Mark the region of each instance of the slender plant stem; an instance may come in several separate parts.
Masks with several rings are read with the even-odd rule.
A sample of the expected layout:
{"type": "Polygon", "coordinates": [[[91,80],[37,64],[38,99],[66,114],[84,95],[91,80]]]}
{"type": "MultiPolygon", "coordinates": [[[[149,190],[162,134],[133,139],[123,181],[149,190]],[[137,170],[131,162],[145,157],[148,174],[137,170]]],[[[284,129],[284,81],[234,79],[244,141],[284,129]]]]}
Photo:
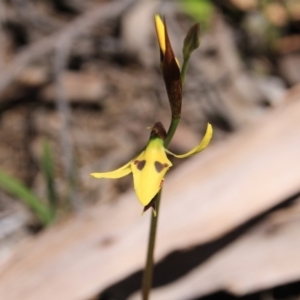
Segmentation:
{"type": "Polygon", "coordinates": [[[173,118],[171,122],[170,126],[168,130],[167,135],[164,141],[164,144],[165,148],[169,148],[168,147],[176,131],[178,125],[180,121],[180,117],[178,118],[173,118]]]}
{"type": "Polygon", "coordinates": [[[142,288],[142,299],[144,300],[148,300],[149,298],[151,288],[152,284],[153,275],[153,271],[154,259],[153,261],[154,252],[156,237],[158,219],[161,194],[161,189],[158,194],[155,196],[156,210],[156,216],[153,214],[151,214],[151,222],[149,236],[148,241],[148,245],[146,263],[145,269],[143,277],[142,288]]]}
{"type": "Polygon", "coordinates": [[[188,57],[184,57],[186,58],[184,59],[181,71],[181,79],[182,85],[184,84],[186,72],[188,63],[190,56],[186,56],[188,57]]]}
{"type": "MultiPolygon", "coordinates": [[[[162,188],[155,197],[154,202],[155,200],[156,215],[151,213],[151,222],[149,235],[148,242],[147,256],[146,260],[146,264],[143,276],[142,287],[142,300],[148,300],[149,298],[150,292],[152,284],[153,275],[154,257],[154,253],[156,237],[157,227],[161,197],[162,188]]],[[[169,127],[167,135],[165,139],[164,144],[167,149],[175,133],[180,120],[180,118],[173,118],[169,127]]]]}

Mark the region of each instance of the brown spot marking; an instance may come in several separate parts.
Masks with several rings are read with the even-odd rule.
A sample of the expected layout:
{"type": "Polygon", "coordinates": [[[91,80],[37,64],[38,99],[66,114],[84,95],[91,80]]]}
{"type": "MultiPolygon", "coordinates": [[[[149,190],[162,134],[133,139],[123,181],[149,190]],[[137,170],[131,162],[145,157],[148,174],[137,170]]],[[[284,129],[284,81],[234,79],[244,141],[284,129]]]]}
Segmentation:
{"type": "Polygon", "coordinates": [[[144,167],[146,163],[146,160],[140,160],[142,161],[136,160],[135,159],[134,164],[136,164],[138,170],[142,170],[144,167]]]}
{"type": "Polygon", "coordinates": [[[159,187],[162,188],[164,182],[164,178],[163,178],[160,183],[159,187]]]}
{"type": "Polygon", "coordinates": [[[168,164],[167,163],[163,164],[158,161],[155,161],[155,167],[157,172],[160,173],[164,168],[168,167],[168,164]]]}

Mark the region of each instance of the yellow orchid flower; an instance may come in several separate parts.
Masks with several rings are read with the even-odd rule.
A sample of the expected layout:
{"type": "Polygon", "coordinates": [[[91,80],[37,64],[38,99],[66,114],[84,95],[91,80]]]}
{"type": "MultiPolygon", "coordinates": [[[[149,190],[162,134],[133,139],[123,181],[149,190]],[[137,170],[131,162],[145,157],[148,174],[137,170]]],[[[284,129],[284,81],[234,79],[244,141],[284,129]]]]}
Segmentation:
{"type": "Polygon", "coordinates": [[[205,135],[200,144],[187,153],[182,155],[176,155],[164,148],[164,140],[166,132],[161,122],[157,122],[152,128],[149,141],[143,151],[136,157],[120,168],[111,172],[99,173],[92,173],[91,176],[98,178],[119,178],[127,175],[132,172],[133,174],[134,188],[138,199],[144,207],[144,211],[151,207],[152,207],[155,214],[155,209],[154,205],[151,201],[161,188],[162,186],[165,174],[172,165],[166,154],[167,153],[178,158],[185,158],[204,150],[208,145],[212,137],[213,131],[212,126],[208,123],[205,135]]]}

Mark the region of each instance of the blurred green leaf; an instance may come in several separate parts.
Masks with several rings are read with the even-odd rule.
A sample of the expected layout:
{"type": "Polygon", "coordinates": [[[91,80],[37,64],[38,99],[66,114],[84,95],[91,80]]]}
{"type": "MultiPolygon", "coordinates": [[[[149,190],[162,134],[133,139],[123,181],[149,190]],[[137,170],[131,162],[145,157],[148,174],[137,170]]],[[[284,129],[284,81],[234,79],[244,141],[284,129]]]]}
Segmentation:
{"type": "Polygon", "coordinates": [[[46,181],[47,187],[48,199],[53,219],[55,216],[57,208],[58,198],[56,191],[55,184],[54,172],[53,163],[53,159],[51,150],[49,142],[45,140],[43,143],[42,162],[41,160],[42,170],[46,181]]]}
{"type": "Polygon", "coordinates": [[[209,26],[212,19],[212,17],[215,11],[213,3],[209,0],[180,0],[180,2],[182,6],[184,11],[197,21],[200,22],[203,29],[207,29],[209,26]]]}
{"type": "Polygon", "coordinates": [[[51,212],[47,206],[47,205],[43,204],[39,198],[28,188],[21,182],[17,179],[7,174],[7,173],[0,169],[0,187],[5,191],[9,193],[23,201],[36,215],[39,219],[43,225],[48,225],[52,220],[52,216],[51,212]]]}

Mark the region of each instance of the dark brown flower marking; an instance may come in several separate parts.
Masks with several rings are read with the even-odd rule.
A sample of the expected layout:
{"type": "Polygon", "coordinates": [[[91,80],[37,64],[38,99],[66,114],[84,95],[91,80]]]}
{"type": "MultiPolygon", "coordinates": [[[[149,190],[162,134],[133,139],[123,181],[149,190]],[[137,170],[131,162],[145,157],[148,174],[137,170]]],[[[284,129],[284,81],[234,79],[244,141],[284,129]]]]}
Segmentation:
{"type": "Polygon", "coordinates": [[[150,137],[154,137],[157,136],[162,139],[164,140],[166,136],[166,131],[162,123],[160,122],[156,122],[152,128],[151,132],[150,137]]]}
{"type": "Polygon", "coordinates": [[[145,212],[150,208],[152,208],[155,215],[156,215],[156,198],[154,197],[150,202],[150,203],[145,206],[143,212],[143,213],[145,212]]]}
{"type": "Polygon", "coordinates": [[[138,170],[142,170],[145,166],[146,162],[146,160],[140,160],[142,161],[136,160],[135,159],[134,164],[136,164],[138,170]]]}
{"type": "Polygon", "coordinates": [[[160,173],[164,168],[168,167],[168,164],[167,163],[163,164],[158,161],[155,161],[155,168],[158,173],[160,173]]]}

